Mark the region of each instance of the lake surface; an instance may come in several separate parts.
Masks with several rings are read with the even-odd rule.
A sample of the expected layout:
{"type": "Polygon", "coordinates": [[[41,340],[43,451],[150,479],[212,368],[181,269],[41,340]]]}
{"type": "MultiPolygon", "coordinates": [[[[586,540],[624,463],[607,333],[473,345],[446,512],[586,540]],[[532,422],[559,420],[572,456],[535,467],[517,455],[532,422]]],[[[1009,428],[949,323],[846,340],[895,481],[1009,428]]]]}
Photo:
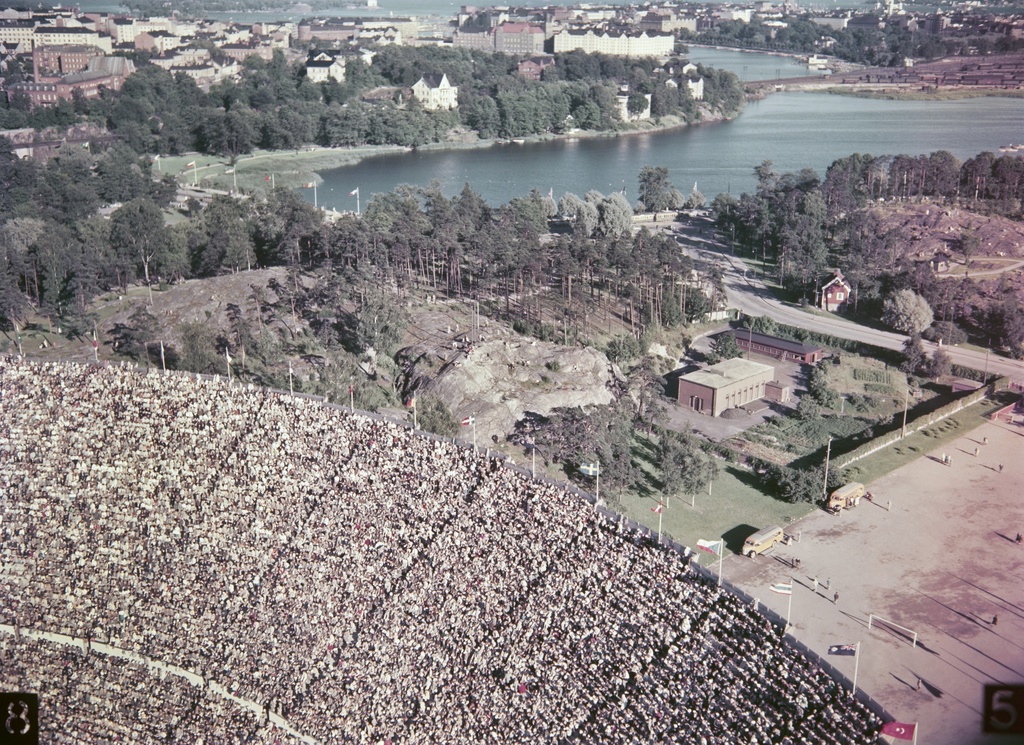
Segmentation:
{"type": "Polygon", "coordinates": [[[823,76],[825,71],[807,69],[807,65],[794,56],[769,55],[764,53],[691,46],[686,56],[693,62],[733,72],[743,82],[781,79],[806,76],[823,76]]]}
{"type": "MultiPolygon", "coordinates": [[[[535,188],[546,194],[552,189],[556,199],[568,191],[582,196],[592,188],[604,193],[625,189],[631,202],[637,200],[637,174],[644,165],[666,166],[676,187],[687,194],[694,184],[709,200],[721,192],[739,193],[755,189],[754,166],[771,159],[777,171],[795,171],[808,166],[822,175],[834,160],[854,153],[919,155],[946,149],[962,160],[1019,140],[1024,114],[1024,99],[983,98],[948,101],[888,101],[804,92],[776,93],[749,105],[736,120],[658,133],[516,145],[510,144],[470,150],[420,151],[371,157],[359,164],[321,172],[324,182],[318,190],[321,205],[349,211],[357,206],[348,193],[359,186],[363,207],[374,192],[390,192],[399,184],[427,185],[436,178],[445,194],[454,195],[467,183],[491,204],[502,204],[535,188]]],[[[311,202],[313,194],[300,190],[311,202]]]]}

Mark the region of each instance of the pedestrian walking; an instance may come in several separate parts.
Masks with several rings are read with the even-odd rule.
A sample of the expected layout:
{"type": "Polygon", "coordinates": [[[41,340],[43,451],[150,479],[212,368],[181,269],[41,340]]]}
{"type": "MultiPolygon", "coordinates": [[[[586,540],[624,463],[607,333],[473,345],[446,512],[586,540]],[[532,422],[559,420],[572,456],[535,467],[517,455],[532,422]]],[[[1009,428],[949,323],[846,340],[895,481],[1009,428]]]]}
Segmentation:
{"type": "Polygon", "coordinates": [[[993,615],[991,623],[993,626],[997,625],[998,621],[998,617],[997,615],[993,615]]]}
{"type": "Polygon", "coordinates": [[[833,599],[833,603],[836,604],[838,603],[839,595],[838,591],[835,591],[833,599]]]}
{"type": "Polygon", "coordinates": [[[813,578],[813,590],[816,594],[817,593],[818,587],[818,579],[816,575],[813,578]]]}
{"type": "Polygon", "coordinates": [[[988,439],[989,438],[985,437],[983,439],[983,444],[986,445],[988,444],[988,439]]]}
{"type": "Polygon", "coordinates": [[[1002,473],[1004,468],[1003,464],[999,464],[998,467],[999,474],[1000,473],[1002,473]]]}
{"type": "Polygon", "coordinates": [[[828,590],[830,589],[830,578],[826,578],[825,585],[825,589],[828,590]]]}
{"type": "Polygon", "coordinates": [[[980,452],[980,448],[976,447],[974,450],[974,454],[976,458],[978,456],[980,452]]]}
{"type": "Polygon", "coordinates": [[[917,679],[916,688],[917,691],[920,691],[922,686],[922,679],[918,677],[917,679]]]}
{"type": "Polygon", "coordinates": [[[1020,544],[1024,538],[1021,533],[1017,532],[1015,540],[1015,543],[1020,544]]]}

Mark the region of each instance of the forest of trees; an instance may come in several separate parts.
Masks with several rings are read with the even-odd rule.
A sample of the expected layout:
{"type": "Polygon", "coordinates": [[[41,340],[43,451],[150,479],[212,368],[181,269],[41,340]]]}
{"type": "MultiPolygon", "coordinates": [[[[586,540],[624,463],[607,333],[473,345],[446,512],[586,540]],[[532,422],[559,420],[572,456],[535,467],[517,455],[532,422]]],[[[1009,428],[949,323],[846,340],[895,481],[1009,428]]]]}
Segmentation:
{"type": "MultiPolygon", "coordinates": [[[[215,197],[205,209],[194,209],[187,220],[168,226],[163,213],[175,190],[170,176],[154,180],[150,160],[121,145],[94,153],[67,145],[46,165],[16,159],[6,140],[0,140],[0,208],[0,322],[8,329],[34,311],[72,330],[90,327],[89,304],[98,294],[134,283],[159,283],[260,267],[285,266],[297,272],[316,270],[324,286],[295,298],[296,305],[340,303],[370,291],[389,293],[418,289],[457,297],[492,298],[497,311],[524,331],[545,338],[573,338],[612,322],[612,307],[623,308],[622,319],[637,337],[650,325],[668,326],[701,317],[710,303],[703,293],[688,288],[693,266],[670,238],[645,232],[631,236],[631,208],[620,194],[563,195],[559,203],[534,191],[495,209],[467,186],[453,199],[436,188],[401,187],[393,193],[374,195],[362,216],[347,215],[332,225],[323,221],[323,214],[288,190],[279,189],[262,198],[215,197]],[[542,246],[540,238],[559,209],[571,218],[567,232],[542,246]],[[121,201],[109,219],[97,215],[98,206],[121,201]],[[549,294],[535,291],[549,287],[559,300],[553,313],[549,294]]],[[[317,315],[312,324],[328,339],[340,332],[317,315]]],[[[707,277],[715,287],[721,277],[707,277]]]]}
{"type": "MultiPolygon", "coordinates": [[[[866,319],[882,318],[883,302],[899,290],[909,289],[926,299],[939,322],[952,325],[944,339],[968,332],[983,342],[990,340],[1017,355],[1024,354],[1024,314],[1017,289],[1009,278],[985,282],[966,277],[957,280],[937,278],[928,266],[906,260],[902,245],[906,237],[887,229],[878,213],[868,207],[877,200],[892,202],[925,199],[959,205],[980,212],[1021,219],[1024,200],[1024,159],[983,153],[962,163],[945,150],[924,156],[875,157],[857,154],[833,162],[823,180],[811,169],[779,175],[768,161],[755,168],[759,186],[754,194],[718,195],[712,204],[719,227],[741,248],[772,265],[778,282],[805,300],[812,300],[826,269],[838,267],[854,288],[855,312],[866,319]]],[[[959,255],[969,258],[977,249],[977,240],[966,230],[956,240],[959,255]]]]}
{"type": "Polygon", "coordinates": [[[516,74],[517,57],[469,50],[391,45],[378,50],[371,66],[356,57],[347,61],[346,82],[311,83],[305,76],[303,64],[289,65],[280,51],[268,62],[254,56],[247,59],[239,79],[218,83],[205,94],[184,73],[173,75],[156,66],[143,63],[118,92],[108,91],[99,99],[77,98],[48,109],[29,110],[27,99],[17,97],[5,108],[0,108],[0,129],[65,125],[86,119],[107,128],[138,154],[177,154],[196,151],[232,158],[256,149],[294,149],[305,145],[342,146],[394,144],[410,147],[445,140],[453,129],[461,127],[477,131],[484,138],[508,138],[573,129],[606,130],[621,126],[616,98],[620,85],[627,83],[634,94],[651,94],[653,116],[676,115],[690,122],[700,119],[702,109],[732,116],[744,103],[743,89],[733,74],[708,68],[698,68],[705,81],[703,104],[693,101],[684,85],[681,89],[666,86],[667,75],[652,58],[632,60],[574,51],[556,56],[556,65],[545,70],[544,81],[534,83],[516,74]],[[459,88],[460,107],[453,111],[428,111],[401,94],[425,73],[443,73],[459,88]],[[369,102],[363,99],[368,90],[393,87],[391,98],[369,102]]]}

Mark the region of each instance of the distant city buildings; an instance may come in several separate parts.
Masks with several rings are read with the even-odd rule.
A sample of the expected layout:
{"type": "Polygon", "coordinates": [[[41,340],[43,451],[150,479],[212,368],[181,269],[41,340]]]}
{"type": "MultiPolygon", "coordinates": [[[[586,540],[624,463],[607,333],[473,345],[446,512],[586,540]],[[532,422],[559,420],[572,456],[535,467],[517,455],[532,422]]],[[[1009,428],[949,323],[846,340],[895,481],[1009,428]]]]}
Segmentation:
{"type": "MultiPolygon", "coordinates": [[[[3,87],[9,98],[23,92],[34,105],[50,105],[74,95],[97,96],[104,88],[119,89],[128,66],[102,61],[107,58],[140,58],[171,72],[189,75],[202,89],[238,74],[250,55],[270,61],[280,49],[291,63],[300,63],[310,48],[328,48],[327,57],[307,56],[306,76],[316,82],[345,80],[345,56],[371,61],[377,48],[386,45],[436,44],[513,55],[521,77],[538,82],[556,54],[580,51],[613,56],[671,58],[681,36],[713,32],[719,24],[759,22],[759,33],[771,40],[790,25],[790,8],[764,0],[745,4],[583,5],[540,8],[463,6],[450,27],[444,20],[409,17],[307,18],[297,23],[273,20],[246,25],[226,21],[160,17],[134,17],[121,13],[85,12],[72,8],[0,8],[0,74],[32,69],[32,81],[3,87]]],[[[842,30],[897,28],[936,36],[975,35],[991,39],[1024,40],[1024,19],[1019,15],[984,15],[965,8],[928,14],[908,13],[897,0],[888,0],[869,12],[837,11],[811,18],[822,27],[816,46],[824,53],[836,43],[832,35],[842,30]]],[[[979,68],[975,71],[959,70],[934,80],[934,85],[982,85],[993,88],[1019,86],[1017,70],[979,68]]],[[[694,69],[669,70],[667,86],[686,90],[695,101],[704,97],[704,82],[694,69]]],[[[416,97],[437,109],[457,106],[457,93],[431,87],[426,76],[416,97]]],[[[914,72],[913,59],[906,58],[903,74],[892,68],[892,81],[918,80],[930,84],[927,74],[914,72]]],[[[823,62],[823,57],[811,54],[811,65],[823,62]]],[[[376,7],[376,0],[364,0],[365,7],[376,7]]]]}

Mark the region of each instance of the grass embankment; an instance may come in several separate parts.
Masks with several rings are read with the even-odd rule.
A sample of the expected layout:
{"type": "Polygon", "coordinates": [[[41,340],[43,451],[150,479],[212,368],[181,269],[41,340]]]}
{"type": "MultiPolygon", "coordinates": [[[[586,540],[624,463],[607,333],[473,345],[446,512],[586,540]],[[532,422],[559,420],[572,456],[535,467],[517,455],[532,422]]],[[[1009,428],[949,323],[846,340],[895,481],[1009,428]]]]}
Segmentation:
{"type": "MultiPolygon", "coordinates": [[[[729,552],[739,552],[743,540],[753,532],[770,525],[786,526],[819,508],[809,503],[788,503],[762,493],[758,475],[736,465],[723,463],[709,492],[670,498],[662,514],[662,530],[683,545],[694,546],[698,539],[712,540],[724,535],[729,552]]],[[[986,399],[930,427],[908,436],[905,440],[855,463],[843,473],[847,481],[858,481],[868,484],[929,453],[953,442],[985,423],[989,414],[1007,402],[998,400],[986,399]]],[[[658,530],[658,515],[651,511],[663,497],[655,463],[656,442],[639,435],[634,442],[634,462],[644,473],[639,489],[618,494],[613,491],[603,491],[611,507],[653,530],[658,530]]],[[[973,453],[952,452],[955,457],[973,457],[973,453]]],[[[715,558],[708,555],[703,563],[713,563],[715,558]]]]}
{"type": "Polygon", "coordinates": [[[236,181],[238,191],[249,192],[269,188],[271,181],[276,187],[297,188],[311,181],[322,181],[316,174],[320,171],[359,163],[364,158],[387,153],[403,152],[409,149],[399,146],[367,146],[355,148],[326,148],[314,147],[298,150],[276,151],[257,150],[238,159],[235,165],[235,174],[224,173],[232,167],[228,159],[218,156],[195,154],[161,157],[158,162],[160,171],[174,175],[182,186],[194,186],[193,174],[199,188],[213,188],[227,191],[234,188],[236,181]],[[195,172],[186,164],[196,162],[195,172]]]}
{"type": "MultiPolygon", "coordinates": [[[[857,481],[868,484],[927,454],[964,436],[988,421],[986,417],[1010,401],[998,396],[994,398],[986,398],[931,426],[910,435],[893,445],[856,462],[843,471],[848,481],[857,481]]],[[[973,457],[973,452],[950,452],[951,457],[973,457]]]]}

